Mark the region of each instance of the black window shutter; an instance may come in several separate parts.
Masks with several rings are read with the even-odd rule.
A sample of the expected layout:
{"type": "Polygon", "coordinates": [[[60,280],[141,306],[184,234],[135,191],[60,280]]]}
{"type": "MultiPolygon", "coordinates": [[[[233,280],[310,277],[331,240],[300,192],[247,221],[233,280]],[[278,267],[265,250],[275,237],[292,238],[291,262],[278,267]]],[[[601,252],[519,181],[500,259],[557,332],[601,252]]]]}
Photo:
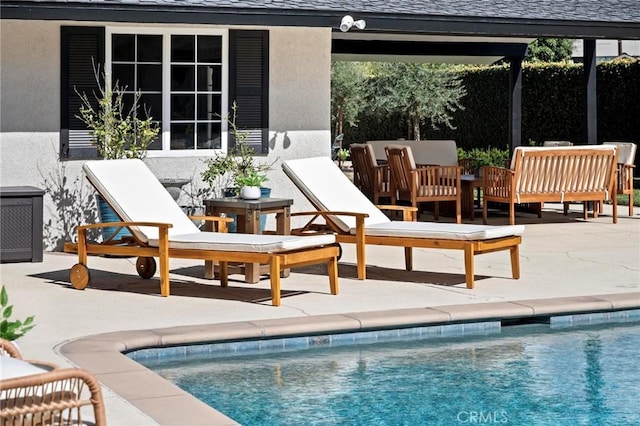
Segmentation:
{"type": "MultiPolygon", "coordinates": [[[[237,113],[236,124],[240,130],[249,132],[248,144],[259,154],[268,154],[269,149],[268,132],[268,98],[269,40],[269,31],[247,30],[229,30],[229,48],[230,55],[229,72],[229,101],[230,105],[235,101],[237,105],[237,113]]],[[[229,143],[231,147],[235,142],[231,137],[229,143]]]]}
{"type": "Polygon", "coordinates": [[[81,102],[76,90],[80,93],[86,93],[90,100],[95,99],[94,93],[98,93],[98,85],[95,78],[94,68],[98,67],[102,69],[104,62],[105,31],[103,27],[92,27],[62,26],[61,31],[61,116],[60,155],[61,159],[97,158],[97,148],[92,143],[86,126],[74,116],[79,114],[81,102]]]}

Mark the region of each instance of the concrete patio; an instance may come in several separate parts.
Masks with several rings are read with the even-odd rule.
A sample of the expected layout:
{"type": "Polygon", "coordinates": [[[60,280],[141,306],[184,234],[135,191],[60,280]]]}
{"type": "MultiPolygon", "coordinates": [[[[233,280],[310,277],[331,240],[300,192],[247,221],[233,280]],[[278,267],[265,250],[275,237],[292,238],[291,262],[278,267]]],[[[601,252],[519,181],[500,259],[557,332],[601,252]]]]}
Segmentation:
{"type": "MultiPolygon", "coordinates": [[[[22,319],[35,314],[36,327],[18,342],[25,358],[54,362],[62,366],[78,365],[93,371],[99,379],[109,379],[91,363],[80,362],[81,356],[67,358],[78,338],[88,342],[95,334],[134,331],[130,336],[145,334],[154,329],[210,325],[220,331],[220,324],[276,320],[281,327],[287,324],[287,319],[299,323],[302,318],[327,318],[334,315],[355,318],[363,324],[368,317],[371,324],[397,323],[402,314],[415,313],[415,309],[430,309],[446,313],[450,319],[473,319],[474,315],[500,317],[500,307],[516,305],[534,313],[555,313],[591,310],[640,308],[640,209],[636,208],[634,217],[627,217],[625,208],[620,208],[618,224],[612,224],[610,207],[597,219],[581,220],[580,206],[574,205],[569,216],[562,216],[560,205],[545,205],[542,219],[522,212],[516,216],[517,223],[527,225],[520,250],[521,280],[511,280],[509,257],[505,251],[476,257],[476,288],[471,290],[464,286],[463,252],[420,249],[414,251],[414,272],[405,272],[402,248],[367,246],[368,280],[356,280],[354,246],[345,246],[339,268],[340,294],[332,297],[324,270],[316,267],[294,270],[289,278],[283,280],[282,307],[270,306],[269,280],[263,279],[259,284],[244,284],[236,274],[226,289],[219,288],[218,282],[202,279],[204,267],[198,261],[171,260],[171,297],[160,298],[158,279],[142,280],[135,272],[135,259],[90,257],[89,264],[93,280],[85,291],[73,290],[68,281],[68,270],[77,260],[75,255],[46,252],[42,263],[15,263],[0,265],[1,281],[8,288],[10,304],[14,305],[14,318],[22,319]],[[495,307],[495,313],[486,313],[495,307]]],[[[157,422],[106,386],[103,390],[109,425],[149,425],[157,422]]],[[[505,224],[506,216],[495,215],[490,224],[505,224]]]]}

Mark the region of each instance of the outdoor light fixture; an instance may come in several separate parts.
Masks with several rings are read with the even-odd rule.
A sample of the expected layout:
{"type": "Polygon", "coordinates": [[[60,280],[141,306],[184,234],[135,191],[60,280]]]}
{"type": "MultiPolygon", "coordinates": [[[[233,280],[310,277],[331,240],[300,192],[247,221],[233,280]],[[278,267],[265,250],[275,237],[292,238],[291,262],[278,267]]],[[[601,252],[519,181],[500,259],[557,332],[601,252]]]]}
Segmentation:
{"type": "Polygon", "coordinates": [[[340,29],[342,32],[346,32],[350,30],[353,26],[360,30],[364,29],[366,27],[366,23],[365,20],[360,20],[354,21],[353,17],[349,15],[345,15],[341,20],[340,29]]]}

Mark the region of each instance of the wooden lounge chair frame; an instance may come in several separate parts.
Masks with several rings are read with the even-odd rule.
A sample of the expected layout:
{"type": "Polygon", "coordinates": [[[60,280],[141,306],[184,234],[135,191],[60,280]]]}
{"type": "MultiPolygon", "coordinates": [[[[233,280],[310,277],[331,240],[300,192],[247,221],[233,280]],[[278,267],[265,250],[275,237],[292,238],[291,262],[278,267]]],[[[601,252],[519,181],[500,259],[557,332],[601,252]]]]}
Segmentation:
{"type": "MultiPolygon", "coordinates": [[[[75,289],[84,289],[90,282],[90,273],[88,267],[88,255],[112,255],[137,256],[136,267],[138,274],[143,278],[151,278],[156,272],[155,256],[159,259],[160,287],[161,295],[166,297],[170,295],[169,258],[195,259],[219,262],[221,287],[228,287],[228,262],[253,263],[269,264],[272,305],[279,306],[281,301],[281,272],[286,269],[316,264],[326,264],[332,294],[338,294],[337,258],[339,253],[339,246],[334,243],[322,244],[298,249],[264,252],[221,250],[211,250],[199,248],[171,248],[169,230],[174,226],[169,223],[138,221],[123,221],[117,222],[80,225],[77,229],[77,244],[65,243],[65,251],[78,253],[78,263],[70,269],[70,282],[75,289]],[[88,231],[105,227],[128,228],[132,236],[119,241],[110,240],[104,243],[89,242],[88,231]],[[136,228],[149,227],[156,228],[158,233],[158,246],[152,246],[136,237],[136,228]]],[[[208,220],[218,224],[228,222],[228,218],[197,216],[193,219],[208,220]]],[[[257,240],[271,236],[251,236],[257,240]]],[[[140,161],[138,160],[109,160],[113,161],[140,161]]],[[[219,230],[226,230],[224,223],[219,230]]],[[[158,181],[159,188],[164,190],[158,181]]]]}
{"type": "Polygon", "coordinates": [[[447,166],[433,165],[418,167],[414,160],[411,147],[400,145],[390,145],[385,148],[391,176],[391,204],[396,204],[400,201],[405,201],[418,208],[421,203],[434,202],[434,219],[439,220],[439,202],[444,201],[454,202],[456,210],[456,223],[461,223],[461,182],[460,178],[462,168],[458,166],[447,166]]]}
{"type": "Polygon", "coordinates": [[[382,197],[392,199],[389,166],[385,164],[378,165],[374,155],[372,146],[368,144],[351,144],[349,148],[354,175],[354,184],[377,205],[382,197]]]}
{"type": "MultiPolygon", "coordinates": [[[[0,406],[0,425],[58,425],[85,424],[82,419],[81,408],[87,406],[92,406],[95,426],[107,426],[104,402],[100,384],[94,376],[86,370],[75,368],[59,368],[55,365],[37,361],[28,361],[37,366],[46,366],[52,370],[42,373],[0,380],[0,387],[2,398],[0,406]]],[[[4,353],[18,359],[22,359],[20,353],[8,346],[14,346],[9,342],[0,338],[0,344],[4,353]]]]}
{"type": "MultiPolygon", "coordinates": [[[[299,159],[283,163],[284,171],[298,187],[317,210],[312,212],[293,212],[291,217],[300,216],[310,216],[309,220],[302,226],[291,231],[296,234],[305,234],[319,232],[333,232],[336,236],[336,241],[340,243],[351,243],[356,245],[357,269],[357,275],[360,280],[366,279],[366,245],[373,245],[404,247],[405,267],[407,271],[413,270],[412,248],[426,248],[463,250],[465,262],[465,280],[467,288],[474,289],[474,259],[475,255],[507,250],[510,252],[510,259],[513,279],[520,279],[519,252],[519,246],[521,242],[521,236],[515,234],[498,238],[471,240],[457,240],[445,238],[433,238],[402,236],[376,235],[367,235],[367,227],[365,222],[369,214],[350,211],[329,211],[307,192],[308,188],[301,187],[288,163],[293,163],[299,159]],[[355,232],[345,231],[336,221],[336,217],[351,217],[355,219],[355,232]],[[321,224],[317,219],[325,219],[321,224]]],[[[376,207],[381,210],[394,210],[402,213],[403,221],[416,222],[417,216],[417,208],[409,206],[381,205],[376,207]]],[[[325,161],[321,158],[308,160],[319,162],[315,164],[324,166],[325,161]]],[[[345,177],[346,181],[340,185],[346,189],[351,182],[345,177]]],[[[473,227],[477,225],[457,225],[473,227]]],[[[323,172],[322,177],[327,177],[323,172]]],[[[504,228],[517,229],[512,227],[504,228]]]]}

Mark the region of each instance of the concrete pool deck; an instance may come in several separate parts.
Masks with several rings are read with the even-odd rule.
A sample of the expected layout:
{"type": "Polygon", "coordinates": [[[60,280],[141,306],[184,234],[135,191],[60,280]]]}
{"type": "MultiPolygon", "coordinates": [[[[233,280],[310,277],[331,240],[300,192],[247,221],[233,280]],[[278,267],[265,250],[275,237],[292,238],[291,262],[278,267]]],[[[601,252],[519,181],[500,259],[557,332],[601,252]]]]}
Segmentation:
{"type": "MultiPolygon", "coordinates": [[[[599,218],[583,221],[577,205],[567,217],[560,214],[561,206],[546,205],[542,220],[528,214],[517,214],[517,223],[527,225],[520,250],[521,280],[511,280],[508,252],[497,252],[476,257],[476,289],[466,289],[464,282],[464,263],[462,251],[414,249],[414,272],[405,272],[402,248],[367,246],[368,280],[360,281],[355,278],[355,250],[346,244],[339,268],[340,294],[330,295],[328,281],[322,267],[297,269],[283,282],[282,307],[271,307],[268,279],[256,284],[241,283],[239,275],[233,276],[227,289],[220,288],[217,281],[201,279],[204,268],[198,261],[171,260],[171,297],[160,298],[158,279],[141,280],[135,272],[135,258],[89,258],[92,281],[85,291],[74,291],[68,281],[68,270],[78,260],[74,254],[46,253],[42,263],[1,264],[0,269],[2,284],[6,285],[17,320],[35,314],[36,327],[20,340],[20,348],[26,358],[54,362],[62,366],[80,366],[92,372],[102,383],[109,425],[192,424],[235,424],[119,353],[130,348],[228,339],[345,331],[383,327],[491,319],[640,308],[640,208],[630,219],[620,207],[618,224],[612,224],[608,209],[599,218]]],[[[490,224],[505,224],[505,217],[493,217],[490,224]]]]}

